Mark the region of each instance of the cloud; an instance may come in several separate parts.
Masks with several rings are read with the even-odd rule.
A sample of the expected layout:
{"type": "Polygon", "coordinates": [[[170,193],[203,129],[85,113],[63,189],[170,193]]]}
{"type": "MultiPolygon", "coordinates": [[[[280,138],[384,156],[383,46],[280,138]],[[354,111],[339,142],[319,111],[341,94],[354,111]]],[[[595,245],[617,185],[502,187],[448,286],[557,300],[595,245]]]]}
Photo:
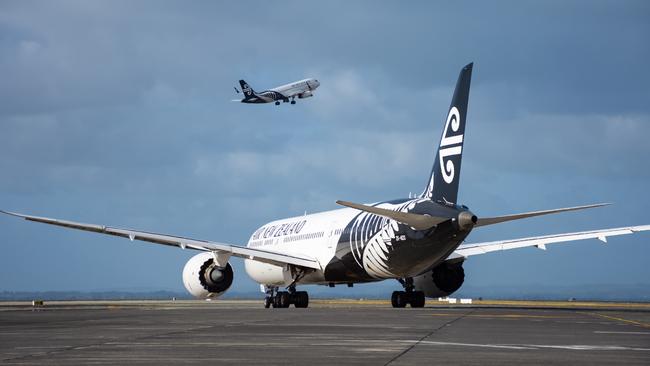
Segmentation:
{"type": "MultiPolygon", "coordinates": [[[[644,71],[650,50],[644,41],[649,30],[647,2],[626,2],[623,6],[605,2],[462,4],[376,4],[372,2],[253,4],[61,1],[56,3],[4,2],[0,5],[0,207],[193,236],[242,243],[253,229],[275,218],[334,208],[336,198],[368,202],[420,192],[429,173],[459,68],[475,60],[460,197],[477,211],[497,214],[606,199],[625,204],[624,213],[609,211],[471,233],[473,240],[504,238],[518,234],[632,223],[647,207],[648,157],[650,74],[644,71]],[[323,83],[313,97],[289,106],[233,104],[235,82],[242,77],[260,90],[305,77],[316,77],[323,83]]],[[[25,255],[68,263],[81,273],[92,273],[93,263],[71,261],[54,248],[85,251],[89,245],[107,257],[124,259],[120,274],[104,272],[78,278],[77,286],[96,288],[95,284],[121,280],[133,286],[166,287],[169,281],[131,269],[159,260],[171,263],[174,257],[146,246],[142,251],[113,246],[99,238],[68,232],[56,234],[46,229],[27,228],[2,221],[2,242],[24,243],[26,234],[34,249],[28,252],[14,245],[5,254],[0,278],[18,279],[12,284],[0,282],[0,287],[37,288],[38,278],[22,262],[25,255]]],[[[238,267],[237,286],[255,287],[238,267]]],[[[523,273],[520,282],[539,277],[539,273],[523,273]]],[[[562,260],[562,264],[577,263],[575,255],[562,260]]],[[[643,259],[646,250],[631,256],[643,259]]]]}

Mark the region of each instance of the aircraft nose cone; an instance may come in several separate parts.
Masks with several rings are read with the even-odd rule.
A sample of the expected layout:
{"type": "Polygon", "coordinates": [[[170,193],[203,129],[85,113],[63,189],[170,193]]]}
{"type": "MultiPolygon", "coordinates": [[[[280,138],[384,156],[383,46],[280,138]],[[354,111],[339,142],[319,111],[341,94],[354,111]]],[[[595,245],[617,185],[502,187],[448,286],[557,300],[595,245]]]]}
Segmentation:
{"type": "Polygon", "coordinates": [[[475,215],[470,211],[462,211],[458,216],[458,224],[461,229],[465,230],[469,229],[475,225],[477,223],[478,219],[476,215],[475,215]]]}

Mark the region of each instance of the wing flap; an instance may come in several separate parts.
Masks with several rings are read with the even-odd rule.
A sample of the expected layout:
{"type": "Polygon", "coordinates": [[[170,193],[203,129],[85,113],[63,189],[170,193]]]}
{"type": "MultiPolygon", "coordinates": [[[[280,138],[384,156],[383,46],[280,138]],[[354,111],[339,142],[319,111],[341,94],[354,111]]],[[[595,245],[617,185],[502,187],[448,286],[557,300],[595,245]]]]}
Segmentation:
{"type": "Polygon", "coordinates": [[[183,249],[187,248],[205,251],[227,252],[234,256],[258,261],[281,266],[288,264],[319,270],[322,269],[319,263],[316,259],[307,256],[296,254],[279,253],[274,251],[251,248],[230,244],[188,238],[177,236],[98,225],[22,214],[4,211],[0,210],[0,212],[27,220],[42,223],[74,229],[121,237],[131,240],[144,241],[159,244],[179,247],[183,249]]]}
{"type": "Polygon", "coordinates": [[[458,247],[448,259],[462,258],[497,251],[536,246],[541,249],[545,249],[545,245],[550,244],[589,239],[598,239],[606,243],[606,237],[630,234],[638,232],[650,230],[650,225],[644,225],[640,226],[635,226],[607,229],[569,233],[524,238],[471,244],[464,244],[458,247]]]}

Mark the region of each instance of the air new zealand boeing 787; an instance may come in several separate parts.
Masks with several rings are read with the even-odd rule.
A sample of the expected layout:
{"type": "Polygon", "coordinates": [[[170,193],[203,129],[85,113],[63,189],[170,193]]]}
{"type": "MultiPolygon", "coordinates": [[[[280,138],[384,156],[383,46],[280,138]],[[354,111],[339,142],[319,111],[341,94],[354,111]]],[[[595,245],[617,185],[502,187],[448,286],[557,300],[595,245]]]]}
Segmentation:
{"type": "Polygon", "coordinates": [[[543,215],[603,206],[598,204],[492,217],[480,216],[458,201],[458,191],[467,115],[472,66],[468,64],[460,72],[432,169],[422,194],[415,198],[399,199],[369,204],[336,201],[345,208],[273,221],[263,225],[252,234],[246,246],[107,226],[74,222],[1,211],[7,214],[38,222],[126,238],[199,251],[183,268],[183,283],[191,294],[199,298],[219,297],[231,287],[234,274],[229,262],[232,257],[244,258],[246,273],[266,290],[265,306],[283,308],[293,304],[297,307],[308,307],[308,292],[296,290],[299,285],[316,284],[326,285],[363,283],[392,279],[401,282],[403,290],[392,293],[392,307],[424,307],[426,297],[446,296],[458,290],[464,282],[463,262],[469,257],[489,252],[534,246],[544,250],[548,244],[595,238],[605,242],[607,237],[650,230],[650,225],[622,227],[480,243],[464,243],[473,230],[489,225],[543,215]]]}

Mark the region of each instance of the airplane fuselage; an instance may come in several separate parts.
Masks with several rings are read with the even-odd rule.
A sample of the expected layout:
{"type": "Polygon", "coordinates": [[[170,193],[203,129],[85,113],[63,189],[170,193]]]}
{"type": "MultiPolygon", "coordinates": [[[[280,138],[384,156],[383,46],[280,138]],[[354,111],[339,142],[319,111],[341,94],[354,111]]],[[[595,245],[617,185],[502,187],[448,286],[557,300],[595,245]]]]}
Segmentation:
{"type": "MultiPolygon", "coordinates": [[[[460,244],[470,232],[472,228],[460,228],[455,219],[460,212],[467,211],[466,207],[436,203],[427,198],[395,200],[372,205],[401,212],[409,212],[441,217],[448,217],[452,220],[428,230],[417,230],[391,219],[350,208],[346,208],[273,221],[262,226],[251,235],[247,247],[286,253],[308,254],[324,265],[322,269],[305,274],[300,283],[309,284],[353,283],[378,281],[390,278],[404,278],[413,277],[430,269],[448,257],[460,244]]],[[[247,259],[244,265],[249,276],[260,284],[283,286],[289,285],[295,276],[289,267],[283,268],[247,259]]]]}
{"type": "Polygon", "coordinates": [[[255,104],[275,102],[286,102],[293,101],[296,97],[300,99],[307,98],[313,96],[313,92],[320,86],[320,82],[316,79],[312,78],[308,78],[259,92],[253,91],[247,83],[241,83],[242,86],[242,90],[246,96],[241,102],[255,104]]]}

